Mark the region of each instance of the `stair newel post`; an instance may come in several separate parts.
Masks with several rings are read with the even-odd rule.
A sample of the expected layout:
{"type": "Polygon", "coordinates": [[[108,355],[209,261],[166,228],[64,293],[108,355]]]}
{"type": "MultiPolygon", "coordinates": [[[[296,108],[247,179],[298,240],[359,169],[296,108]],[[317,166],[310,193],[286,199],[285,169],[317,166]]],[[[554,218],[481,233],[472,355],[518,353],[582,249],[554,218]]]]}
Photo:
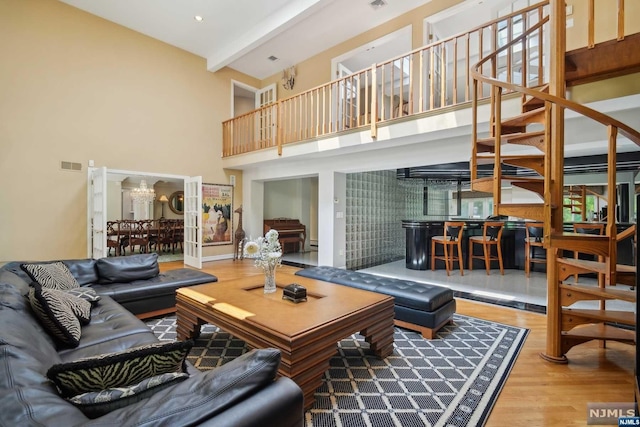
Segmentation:
{"type": "Polygon", "coordinates": [[[502,87],[494,86],[492,91],[496,94],[493,96],[495,105],[495,123],[494,164],[493,188],[494,200],[494,215],[500,215],[501,193],[501,137],[502,133],[501,124],[502,87]]]}
{"type": "Polygon", "coordinates": [[[586,186],[582,185],[584,186],[581,186],[581,190],[580,202],[582,206],[581,209],[581,215],[582,221],[586,221],[587,220],[586,201],[586,186]]]}
{"type": "MultiPolygon", "coordinates": [[[[377,67],[374,63],[371,68],[371,83],[372,87],[371,96],[371,105],[370,109],[371,113],[371,137],[376,140],[377,136],[378,107],[377,79],[377,67]]],[[[421,91],[422,93],[422,86],[421,91]]]]}
{"type": "Polygon", "coordinates": [[[472,81],[472,89],[473,93],[472,100],[472,152],[470,162],[471,186],[473,190],[473,182],[477,177],[477,150],[478,130],[477,128],[478,114],[477,110],[478,106],[478,80],[474,79],[472,81]]]}
{"type": "MultiPolygon", "coordinates": [[[[552,158],[551,131],[553,103],[545,100],[545,127],[544,142],[545,140],[544,151],[545,160],[544,167],[544,207],[545,205],[543,222],[546,224],[551,224],[552,202],[551,198],[552,190],[551,184],[552,182],[550,178],[552,175],[552,165],[550,159],[552,158]]],[[[544,242],[548,245],[548,241],[544,242]]]]}
{"type": "Polygon", "coordinates": [[[282,117],[284,117],[284,114],[282,106],[282,100],[278,100],[275,107],[269,107],[276,112],[276,140],[278,157],[282,155],[283,135],[283,130],[282,117]]]}
{"type": "Polygon", "coordinates": [[[608,210],[606,230],[606,234],[609,238],[609,255],[606,259],[606,268],[608,273],[605,279],[605,284],[611,286],[615,286],[617,282],[616,274],[617,268],[617,236],[616,215],[617,211],[616,188],[617,181],[616,164],[616,142],[618,129],[612,125],[608,125],[608,193],[607,197],[608,205],[608,210]]]}
{"type": "Polygon", "coordinates": [[[549,246],[552,217],[552,194],[553,190],[551,177],[553,176],[553,171],[551,159],[553,155],[551,142],[552,138],[551,130],[553,121],[554,104],[546,100],[545,105],[545,137],[544,194],[544,241],[547,249],[547,335],[546,352],[540,354],[543,359],[556,363],[568,363],[567,358],[562,354],[561,339],[561,319],[560,282],[556,261],[557,257],[557,249],[549,246]]]}
{"type": "MultiPolygon", "coordinates": [[[[546,164],[550,164],[550,174],[545,177],[545,181],[549,181],[548,187],[549,191],[545,193],[545,211],[550,213],[545,214],[544,233],[544,241],[547,248],[547,336],[546,353],[541,355],[545,360],[557,363],[567,363],[567,359],[562,350],[560,285],[557,265],[558,253],[557,249],[550,246],[552,234],[563,232],[563,217],[562,213],[563,199],[564,164],[564,108],[558,105],[554,105],[550,113],[551,122],[546,124],[547,134],[550,130],[550,139],[546,140],[547,150],[546,164]]],[[[564,0],[550,0],[550,65],[549,94],[564,99],[566,94],[565,77],[566,25],[566,10],[564,0]]]]}

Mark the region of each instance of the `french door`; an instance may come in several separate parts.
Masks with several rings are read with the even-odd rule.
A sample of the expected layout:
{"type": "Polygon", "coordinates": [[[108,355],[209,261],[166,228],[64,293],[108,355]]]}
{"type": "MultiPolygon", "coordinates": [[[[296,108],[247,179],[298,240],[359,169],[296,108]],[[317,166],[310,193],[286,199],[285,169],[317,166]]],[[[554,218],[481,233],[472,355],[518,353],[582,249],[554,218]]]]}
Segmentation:
{"type": "MultiPolygon", "coordinates": [[[[338,102],[338,107],[337,111],[338,115],[337,120],[338,131],[340,131],[353,127],[357,118],[353,116],[357,109],[359,82],[359,78],[356,77],[355,81],[345,79],[340,81],[338,88],[339,92],[337,96],[338,102]]],[[[341,79],[354,73],[339,62],[337,67],[338,78],[341,79]]]]}
{"type": "Polygon", "coordinates": [[[184,178],[184,264],[200,269],[202,268],[202,176],[184,178]]]}
{"type": "Polygon", "coordinates": [[[275,139],[276,133],[275,129],[277,112],[275,104],[276,100],[276,85],[272,84],[262,89],[256,91],[255,96],[255,109],[262,109],[256,117],[256,133],[257,141],[259,141],[260,148],[263,148],[275,146],[275,139]],[[262,108],[270,105],[273,105],[269,108],[262,108]]]}
{"type": "Polygon", "coordinates": [[[89,212],[88,219],[90,223],[88,229],[89,257],[97,259],[107,256],[107,246],[106,223],[107,213],[106,209],[107,203],[107,170],[105,166],[98,168],[89,168],[88,173],[89,184],[88,189],[88,200],[89,212]]]}
{"type": "Polygon", "coordinates": [[[89,167],[88,172],[87,201],[87,247],[88,257],[96,259],[107,257],[107,235],[106,231],[107,215],[107,173],[124,175],[155,176],[177,179],[184,179],[184,240],[183,244],[184,250],[184,264],[198,268],[202,268],[202,176],[188,177],[173,175],[168,175],[108,169],[105,167],[95,168],[89,167]]]}

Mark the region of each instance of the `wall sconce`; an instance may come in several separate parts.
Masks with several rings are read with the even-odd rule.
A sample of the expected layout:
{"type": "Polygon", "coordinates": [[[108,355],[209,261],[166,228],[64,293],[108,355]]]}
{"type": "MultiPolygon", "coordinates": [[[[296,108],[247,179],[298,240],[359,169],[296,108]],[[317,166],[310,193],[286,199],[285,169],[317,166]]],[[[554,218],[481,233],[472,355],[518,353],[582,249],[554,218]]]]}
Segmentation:
{"type": "Polygon", "coordinates": [[[295,71],[295,67],[293,66],[289,68],[284,70],[283,71],[282,78],[281,80],[283,88],[287,90],[292,90],[294,86],[296,73],[295,71]]]}

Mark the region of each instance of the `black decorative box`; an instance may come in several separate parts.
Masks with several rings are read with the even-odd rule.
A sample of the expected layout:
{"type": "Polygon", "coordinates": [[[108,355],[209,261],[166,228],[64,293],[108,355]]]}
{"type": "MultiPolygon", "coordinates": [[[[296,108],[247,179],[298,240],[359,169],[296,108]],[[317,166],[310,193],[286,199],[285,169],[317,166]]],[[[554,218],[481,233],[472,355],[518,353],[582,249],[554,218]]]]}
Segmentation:
{"type": "Polygon", "coordinates": [[[307,300],[307,295],[306,288],[296,283],[293,283],[288,285],[283,288],[283,298],[291,301],[295,303],[301,302],[307,300]]]}

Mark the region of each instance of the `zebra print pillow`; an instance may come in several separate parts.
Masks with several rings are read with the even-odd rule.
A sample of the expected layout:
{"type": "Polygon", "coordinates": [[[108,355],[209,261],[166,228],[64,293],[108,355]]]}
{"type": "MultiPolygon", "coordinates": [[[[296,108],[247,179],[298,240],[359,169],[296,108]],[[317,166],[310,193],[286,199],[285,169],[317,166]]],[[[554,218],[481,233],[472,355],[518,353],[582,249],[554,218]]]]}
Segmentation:
{"type": "MultiPolygon", "coordinates": [[[[72,307],[73,305],[69,300],[72,296],[67,296],[62,292],[36,286],[30,288],[28,296],[31,306],[36,316],[47,330],[52,334],[55,339],[62,343],[72,347],[78,347],[81,331],[80,320],[76,315],[72,307]]],[[[88,305],[88,312],[90,316],[90,303],[81,299],[77,298],[81,302],[78,306],[78,313],[83,314],[82,303],[88,305]]]]}
{"type": "Polygon", "coordinates": [[[47,377],[54,382],[62,396],[66,398],[88,392],[98,392],[111,388],[125,387],[139,383],[145,379],[166,373],[179,372],[186,372],[185,358],[193,345],[193,340],[182,342],[156,343],[131,349],[116,353],[109,353],[81,359],[73,362],[54,365],[47,372],[47,377]]]}
{"type": "Polygon", "coordinates": [[[66,293],[73,296],[78,297],[91,303],[91,305],[95,305],[101,298],[101,296],[97,294],[95,290],[89,287],[82,287],[66,290],[66,293]]]}
{"type": "Polygon", "coordinates": [[[97,418],[117,409],[127,406],[149,397],[156,392],[186,379],[190,376],[185,373],[174,372],[160,375],[149,378],[129,387],[124,387],[112,388],[96,392],[89,392],[74,396],[68,400],[76,406],[89,418],[97,418]]]}
{"type": "Polygon", "coordinates": [[[45,288],[64,290],[78,288],[79,284],[66,265],[61,262],[53,262],[51,263],[27,263],[21,264],[21,268],[36,282],[45,288]]]}

